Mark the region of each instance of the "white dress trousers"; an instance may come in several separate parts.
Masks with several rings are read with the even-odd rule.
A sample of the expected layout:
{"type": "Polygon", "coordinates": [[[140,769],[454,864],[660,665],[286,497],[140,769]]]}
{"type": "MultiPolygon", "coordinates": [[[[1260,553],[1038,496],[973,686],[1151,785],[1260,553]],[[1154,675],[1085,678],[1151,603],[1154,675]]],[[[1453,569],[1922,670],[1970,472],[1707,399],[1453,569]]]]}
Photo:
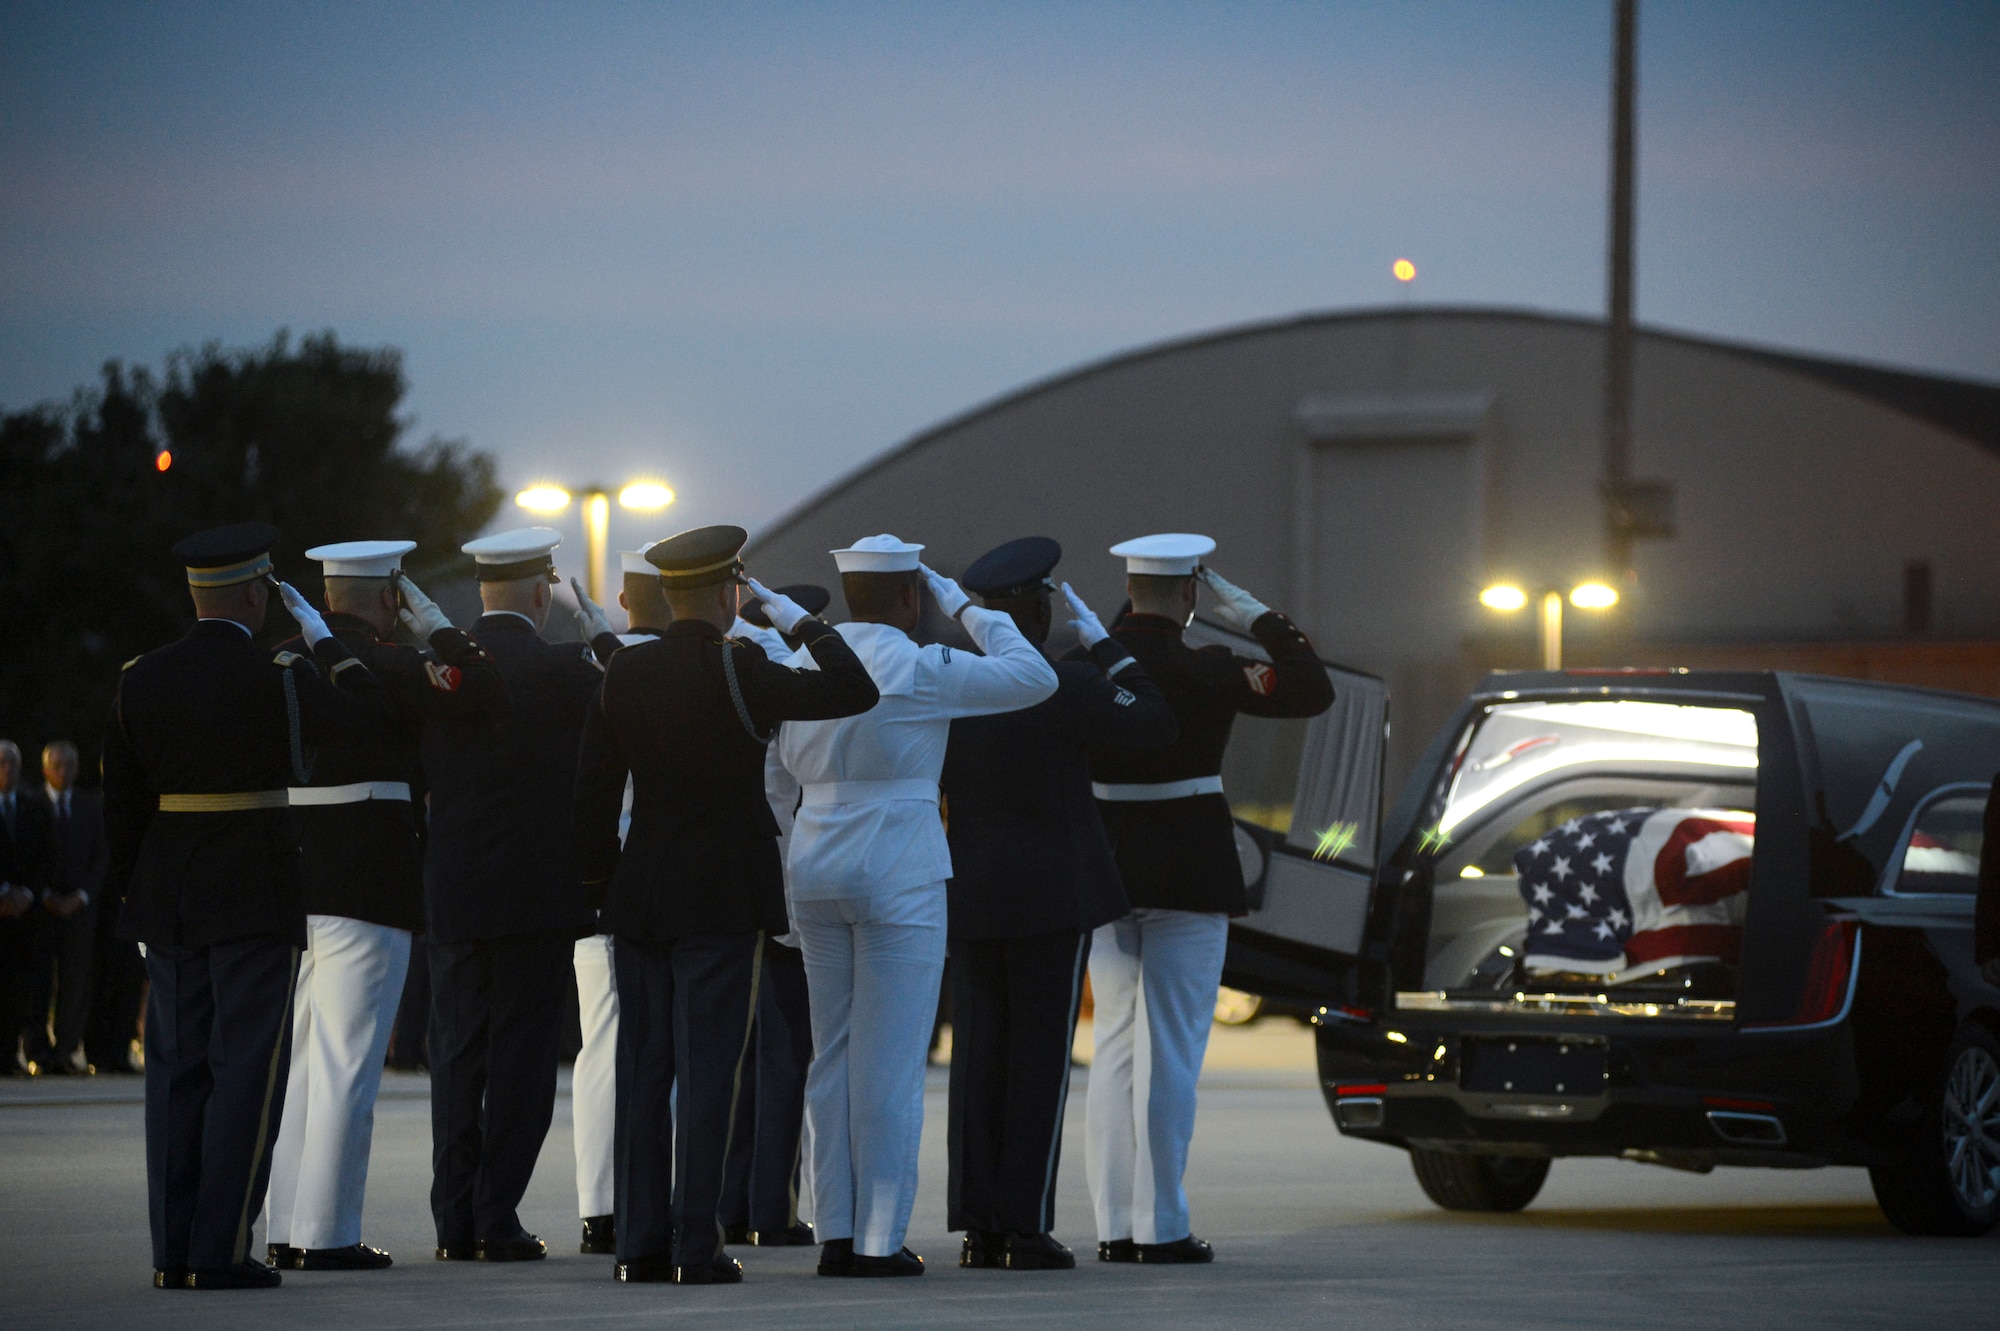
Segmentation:
{"type": "Polygon", "coordinates": [[[1086,1167],[1100,1242],[1130,1238],[1140,1244],[1171,1243],[1191,1233],[1183,1180],[1196,1114],[1196,1087],[1213,1021],[1227,940],[1227,915],[1164,909],[1140,909],[1095,930],[1089,964],[1094,1000],[1095,1047],[1086,1100],[1086,1167]]]}
{"type": "Polygon", "coordinates": [[[856,1253],[873,1256],[894,1255],[903,1245],[916,1195],[927,1053],[946,952],[946,890],[943,881],[866,897],[818,898],[793,902],[793,921],[802,947],[811,1001],[814,1056],[806,1082],[806,1155],[809,1162],[812,1225],[820,1242],[852,1237],[856,1253]]]}
{"type": "MultiPolygon", "coordinates": [[[[967,606],[959,619],[985,655],[917,644],[898,628],[854,621],[835,628],[864,664],[881,697],[868,712],[834,721],[785,721],[769,751],[766,791],[775,806],[799,800],[786,843],[789,906],[807,970],[815,1057],[805,1084],[813,1227],[821,1242],[852,1237],[857,1254],[888,1257],[901,1250],[916,1191],[926,1058],[944,960],[949,850],[938,808],[938,788],[952,719],[1030,707],[1056,691],[1053,667],[1005,614],[967,606]]],[[[796,668],[818,668],[803,648],[785,663],[796,668]]]]}
{"type": "Polygon", "coordinates": [[[619,1007],[610,935],[593,935],[576,941],[573,958],[580,1008],[582,1043],[573,1065],[571,1107],[579,1215],[587,1218],[614,1214],[615,1078],[619,1007]]]}
{"type": "Polygon", "coordinates": [[[307,948],[301,953],[294,1008],[292,1057],[282,1120],[273,1153],[268,1196],[267,1242],[306,1249],[344,1248],[359,1243],[376,1103],[389,1039],[402,994],[412,944],[409,931],[338,916],[309,915],[307,948]]]}

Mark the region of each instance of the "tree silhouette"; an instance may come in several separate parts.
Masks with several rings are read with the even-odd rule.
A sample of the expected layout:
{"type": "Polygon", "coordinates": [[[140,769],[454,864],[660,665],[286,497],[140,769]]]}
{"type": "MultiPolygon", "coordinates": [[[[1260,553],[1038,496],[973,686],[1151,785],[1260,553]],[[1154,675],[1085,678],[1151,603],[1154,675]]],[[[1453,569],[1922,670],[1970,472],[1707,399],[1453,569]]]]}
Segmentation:
{"type": "MultiPolygon", "coordinates": [[[[73,738],[85,751],[85,770],[93,773],[108,702],[122,663],[183,633],[194,619],[182,572],[167,551],[179,537],[208,526],[249,519],[270,522],[284,534],[274,556],[280,574],[313,595],[319,566],[302,559],[305,548],[336,540],[395,538],[419,542],[406,564],[420,580],[459,572],[466,563],[458,549],[491,519],[501,500],[491,458],[461,443],[434,439],[414,450],[401,447],[409,422],[397,414],[407,387],[398,350],[342,347],[331,331],[293,341],[282,331],[262,348],[228,351],[215,344],[172,354],[161,374],[108,362],[96,387],[78,389],[71,401],[0,414],[0,735],[30,748],[57,737],[73,738]]],[[[265,636],[275,639],[293,631],[289,619],[274,610],[265,636]]]]}

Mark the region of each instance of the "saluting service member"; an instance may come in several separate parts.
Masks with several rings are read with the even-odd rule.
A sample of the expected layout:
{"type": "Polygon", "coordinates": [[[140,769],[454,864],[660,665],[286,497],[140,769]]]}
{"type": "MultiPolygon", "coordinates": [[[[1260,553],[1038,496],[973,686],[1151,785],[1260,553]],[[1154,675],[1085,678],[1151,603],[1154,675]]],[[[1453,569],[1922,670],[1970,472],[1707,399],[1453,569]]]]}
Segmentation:
{"type": "Polygon", "coordinates": [[[434,989],[429,1061],[432,1086],[433,1168],[432,1206],[439,1260],[519,1261],[543,1258],[547,1246],[521,1227],[517,1211],[552,1119],[575,941],[594,926],[577,876],[570,808],[583,715],[602,677],[588,645],[547,643],[540,637],[558,580],[551,557],[561,535],[548,528],[527,528],[480,538],[461,547],[474,558],[484,612],[471,631],[496,662],[509,702],[504,718],[461,717],[426,726],[419,753],[430,788],[430,821],[425,866],[427,952],[434,989]]]}
{"type": "Polygon", "coordinates": [[[1100,1260],[1178,1263],[1210,1262],[1213,1250],[1191,1234],[1183,1176],[1195,1119],[1196,1091],[1224,961],[1228,918],[1248,908],[1220,771],[1234,716],[1310,717],[1332,705],[1332,686],[1306,637],[1285,618],[1199,564],[1216,543],[1196,534],[1161,534],[1124,542],[1110,552],[1126,560],[1132,608],[1112,629],[1163,692],[1179,718],[1179,737],[1163,750],[1099,747],[1092,756],[1093,787],[1133,911],[1096,931],[1089,965],[1094,998],[1095,1053],[1087,1098],[1087,1173],[1095,1206],[1100,1260]],[[1237,655],[1220,646],[1190,649],[1181,637],[1195,610],[1197,578],[1216,595],[1215,615],[1226,626],[1254,637],[1270,655],[1269,663],[1237,655]]]}
{"type": "MultiPolygon", "coordinates": [[[[1066,583],[1061,590],[1087,659],[1056,662],[1057,692],[1031,709],[953,721],[942,779],[953,873],[949,888],[950,987],[953,1036],[950,1067],[948,1229],[966,1231],[960,1265],[1027,1270],[1074,1268],[1074,1255],[1053,1237],[1055,1187],[1075,1028],[1093,928],[1124,916],[1129,908],[1090,788],[1091,745],[1156,748],[1176,738],[1178,721],[1156,685],[1066,583]]],[[[1054,539],[1028,536],[991,550],[967,569],[962,582],[992,610],[1008,614],[1030,643],[1045,644],[1053,622],[1051,572],[1062,554],[1054,539]]]]}
{"type": "MultiPolygon", "coordinates": [[[[804,963],[794,932],[766,939],[750,1046],[743,1066],[719,1212],[729,1239],[759,1246],[809,1246],[816,1241],[811,1227],[800,1221],[799,1190],[805,1083],[812,1056],[810,1007],[804,963]]],[[[757,641],[773,661],[784,661],[802,645],[795,636],[782,635],[770,626],[761,604],[753,601],[742,606],[733,635],[757,641]]],[[[832,599],[827,589],[811,584],[791,584],[775,589],[814,617],[820,616],[832,599]]],[[[796,807],[795,784],[772,798],[772,811],[780,829],[778,847],[783,858],[796,807]]]]}
{"type": "Polygon", "coordinates": [[[1056,672],[1006,615],[973,607],[958,585],[919,564],[920,546],[881,534],[834,553],[852,620],[836,629],[859,656],[882,696],[873,711],[843,720],[787,724],[773,746],[772,760],[801,784],[802,796],[788,852],[788,886],[807,971],[815,1052],[806,1091],[814,1228],[822,1246],[819,1274],[831,1276],[922,1275],[923,1260],[903,1246],[915,1195],[927,1048],[945,956],[946,890],[952,866],[938,809],[939,783],[951,719],[1030,707],[1056,691],[1056,672]],[[960,619],[985,656],[915,643],[926,583],[946,614],[960,619]]]}
{"type": "Polygon", "coordinates": [[[775,622],[802,636],[816,672],[771,663],[758,646],[723,636],[736,617],[744,529],[713,525],[685,532],[647,548],[674,616],[660,640],[625,648],[613,656],[586,722],[575,797],[576,834],[586,882],[603,892],[605,925],[613,935],[619,999],[617,1279],[702,1284],[739,1282],[743,1269],[721,1250],[717,1211],[735,1092],[756,996],[762,937],[787,928],[783,883],[775,842],[778,830],[763,792],[765,744],[779,721],[850,716],[874,705],[878,694],[859,660],[837,634],[786,599],[750,583],[775,622]],[[629,775],[634,790],[630,829],[622,850],[617,835],[619,804],[629,775]]]}
{"type": "Polygon", "coordinates": [[[118,684],[104,746],[104,809],[111,853],[111,889],[123,897],[118,934],[144,946],[151,989],[145,1030],[148,1191],[156,1287],[251,1288],[281,1284],[280,1272],[250,1257],[251,1231],[264,1196],[286,1086],[291,1006],[305,924],[297,830],[287,789],[307,781],[307,748],[341,743],[385,724],[376,679],[292,587],[276,584],[312,655],[267,652],[253,641],[267,610],[276,528],[252,522],[205,531],[176,544],[199,618],[186,637],[128,662],[118,684]]]}
{"type": "MultiPolygon", "coordinates": [[[[572,1132],[582,1233],[579,1249],[585,1255],[615,1254],[616,1059],[619,1010],[611,935],[603,931],[601,899],[588,902],[598,917],[598,930],[574,943],[573,964],[579,999],[581,1045],[572,1066],[572,1132]]],[[[673,620],[660,589],[657,571],[645,559],[643,550],[621,552],[621,587],[617,601],[627,615],[627,631],[616,635],[615,647],[631,646],[657,638],[673,620]]],[[[573,577],[570,583],[591,630],[603,614],[573,577]]],[[[618,828],[621,844],[629,825],[632,791],[628,780],[618,828]]],[[[601,664],[609,664],[605,640],[592,636],[601,664]]]]}
{"type": "Polygon", "coordinates": [[[403,575],[400,563],[414,541],[348,541],[306,551],[323,566],[328,628],[378,679],[392,721],[377,732],[357,733],[319,749],[310,782],[291,790],[300,828],[308,943],[301,957],[294,1004],[291,1071],[271,1175],[267,1237],[272,1265],[312,1270],[377,1269],[391,1265],[390,1254],[360,1241],[374,1114],[388,1041],[403,988],[414,931],[423,927],[422,848],[411,783],[419,781],[418,744],[426,720],[499,715],[506,707],[506,692],[491,657],[403,575]],[[436,659],[388,639],[399,618],[436,653],[436,659]]]}

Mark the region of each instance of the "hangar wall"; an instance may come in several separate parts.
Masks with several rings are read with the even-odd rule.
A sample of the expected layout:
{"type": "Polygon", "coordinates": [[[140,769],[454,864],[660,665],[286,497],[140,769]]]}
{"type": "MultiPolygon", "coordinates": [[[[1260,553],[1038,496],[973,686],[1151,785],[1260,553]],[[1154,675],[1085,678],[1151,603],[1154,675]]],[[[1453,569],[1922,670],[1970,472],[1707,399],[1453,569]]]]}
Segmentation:
{"type": "MultiPolygon", "coordinates": [[[[1197,530],[1217,538],[1216,569],[1298,618],[1326,656],[1388,677],[1396,700],[1392,776],[1404,770],[1437,721],[1487,665],[1512,657],[1532,632],[1478,607],[1476,590],[1494,577],[1561,586],[1602,572],[1599,431],[1603,329],[1597,322],[1510,311],[1422,309],[1327,315],[1257,326],[1135,352],[1030,387],[920,435],[757,535],[747,556],[765,579],[830,581],[830,549],[879,530],[926,542],[934,566],[955,572],[997,542],[1032,532],[1057,537],[1068,552],[1060,572],[1107,613],[1122,597],[1122,568],[1104,552],[1114,541],[1153,530],[1197,530]]],[[[1677,535],[1638,545],[1638,586],[1618,612],[1596,622],[1571,614],[1577,659],[1651,655],[1647,644],[1797,643],[1894,637],[1902,630],[1905,561],[1928,560],[1936,588],[1933,634],[1958,639],[2000,638],[2000,524],[2000,439],[1983,442],[1742,348],[1643,330],[1637,341],[1633,474],[1672,481],[1677,490],[1677,535]]]]}

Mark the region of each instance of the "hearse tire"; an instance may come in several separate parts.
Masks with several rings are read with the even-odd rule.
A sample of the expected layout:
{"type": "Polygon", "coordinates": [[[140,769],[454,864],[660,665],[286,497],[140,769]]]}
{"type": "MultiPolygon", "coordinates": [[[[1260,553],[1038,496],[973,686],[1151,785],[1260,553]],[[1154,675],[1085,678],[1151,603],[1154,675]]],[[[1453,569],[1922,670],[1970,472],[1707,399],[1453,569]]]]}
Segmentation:
{"type": "Polygon", "coordinates": [[[1436,1205],[1449,1210],[1496,1212],[1518,1211],[1528,1205],[1543,1187],[1551,1162],[1542,1158],[1464,1154],[1413,1147],[1409,1150],[1413,1169],[1424,1192],[1436,1205]]]}
{"type": "Polygon", "coordinates": [[[1978,1238],[2000,1222],[2000,1040],[1980,1024],[1968,1023],[1959,1030],[1946,1053],[1940,1083],[1931,1095],[1917,1139],[1900,1159],[1870,1168],[1871,1183],[1880,1206],[1892,1224],[1908,1235],[1978,1238]]]}

